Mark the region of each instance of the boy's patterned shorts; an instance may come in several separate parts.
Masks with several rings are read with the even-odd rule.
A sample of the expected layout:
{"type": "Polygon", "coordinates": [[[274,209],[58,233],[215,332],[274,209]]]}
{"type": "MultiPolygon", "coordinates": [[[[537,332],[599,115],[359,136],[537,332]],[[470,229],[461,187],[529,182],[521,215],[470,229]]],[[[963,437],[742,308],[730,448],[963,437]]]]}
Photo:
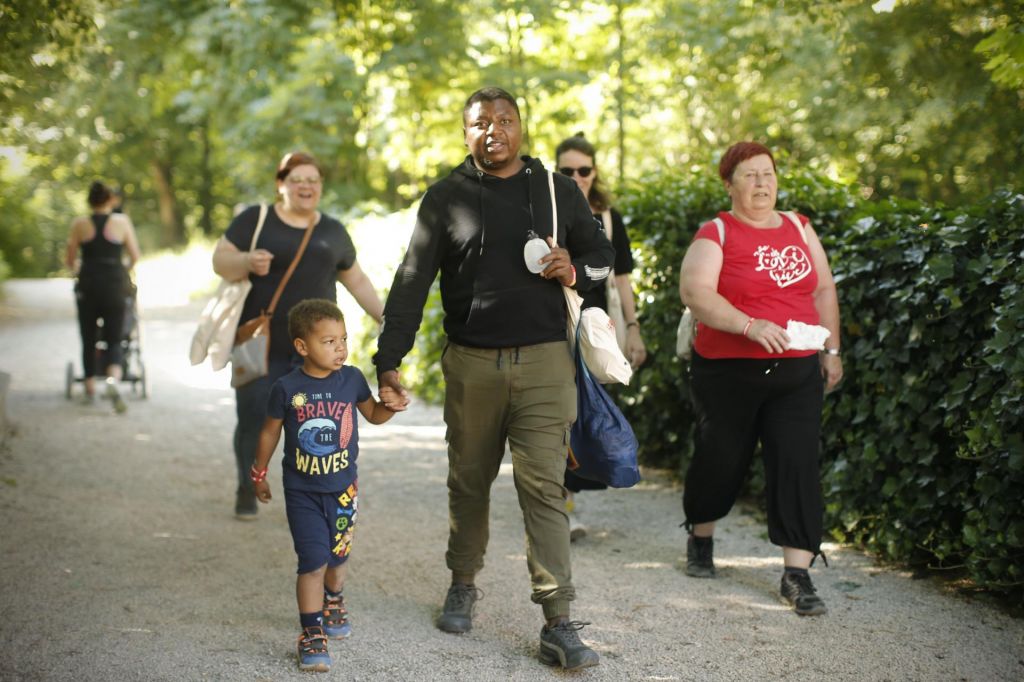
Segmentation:
{"type": "Polygon", "coordinates": [[[286,513],[298,561],[297,573],[302,574],[314,571],[326,565],[330,567],[337,566],[345,562],[350,552],[357,515],[357,482],[353,482],[346,490],[336,493],[325,493],[285,490],[286,513]]]}

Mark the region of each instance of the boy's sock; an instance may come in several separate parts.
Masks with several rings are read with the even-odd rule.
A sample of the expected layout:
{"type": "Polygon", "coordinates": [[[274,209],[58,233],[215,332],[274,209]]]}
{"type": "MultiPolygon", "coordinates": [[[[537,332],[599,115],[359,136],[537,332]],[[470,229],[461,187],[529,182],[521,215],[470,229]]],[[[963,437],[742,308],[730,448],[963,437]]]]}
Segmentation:
{"type": "Polygon", "coordinates": [[[335,592],[330,591],[329,589],[325,587],[325,598],[329,600],[336,600],[340,599],[343,595],[343,588],[335,592]]]}
{"type": "Polygon", "coordinates": [[[322,626],[322,612],[319,611],[311,613],[300,613],[300,622],[303,629],[310,627],[317,627],[322,626]]]}

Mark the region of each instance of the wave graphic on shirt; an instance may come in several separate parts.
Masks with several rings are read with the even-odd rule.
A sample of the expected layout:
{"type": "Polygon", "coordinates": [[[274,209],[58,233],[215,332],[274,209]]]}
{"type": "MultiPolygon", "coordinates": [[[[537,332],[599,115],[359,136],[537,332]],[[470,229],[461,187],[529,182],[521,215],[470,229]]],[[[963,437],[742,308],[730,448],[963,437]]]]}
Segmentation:
{"type": "Polygon", "coordinates": [[[305,422],[299,429],[298,438],[300,448],[307,453],[318,456],[324,456],[329,455],[337,451],[337,427],[332,420],[324,418],[317,418],[305,422]]]}

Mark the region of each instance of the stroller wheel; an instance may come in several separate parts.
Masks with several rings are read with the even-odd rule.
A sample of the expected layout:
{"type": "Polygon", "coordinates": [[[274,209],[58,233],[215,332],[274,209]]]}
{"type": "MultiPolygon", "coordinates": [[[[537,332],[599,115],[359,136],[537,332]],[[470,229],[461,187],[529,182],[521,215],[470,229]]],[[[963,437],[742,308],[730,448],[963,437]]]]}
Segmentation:
{"type": "Polygon", "coordinates": [[[66,377],[65,396],[67,400],[72,400],[72,388],[75,382],[74,370],[74,366],[72,362],[68,362],[66,366],[66,377]]]}

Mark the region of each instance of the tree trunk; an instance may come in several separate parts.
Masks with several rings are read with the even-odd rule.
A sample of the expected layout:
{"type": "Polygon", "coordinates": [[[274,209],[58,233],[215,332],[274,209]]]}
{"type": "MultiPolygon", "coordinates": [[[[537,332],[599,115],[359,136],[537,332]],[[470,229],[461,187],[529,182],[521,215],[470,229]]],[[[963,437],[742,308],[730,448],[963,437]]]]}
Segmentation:
{"type": "Polygon", "coordinates": [[[151,163],[154,180],[154,185],[157,193],[161,226],[160,237],[160,246],[175,246],[185,243],[184,227],[179,214],[172,181],[172,170],[169,163],[154,159],[151,163]]]}
{"type": "Polygon", "coordinates": [[[208,119],[201,128],[202,151],[200,165],[200,184],[198,190],[198,200],[201,210],[199,224],[203,235],[210,236],[213,232],[213,221],[212,217],[213,205],[212,189],[214,181],[210,163],[211,151],[211,143],[208,119]]]}

